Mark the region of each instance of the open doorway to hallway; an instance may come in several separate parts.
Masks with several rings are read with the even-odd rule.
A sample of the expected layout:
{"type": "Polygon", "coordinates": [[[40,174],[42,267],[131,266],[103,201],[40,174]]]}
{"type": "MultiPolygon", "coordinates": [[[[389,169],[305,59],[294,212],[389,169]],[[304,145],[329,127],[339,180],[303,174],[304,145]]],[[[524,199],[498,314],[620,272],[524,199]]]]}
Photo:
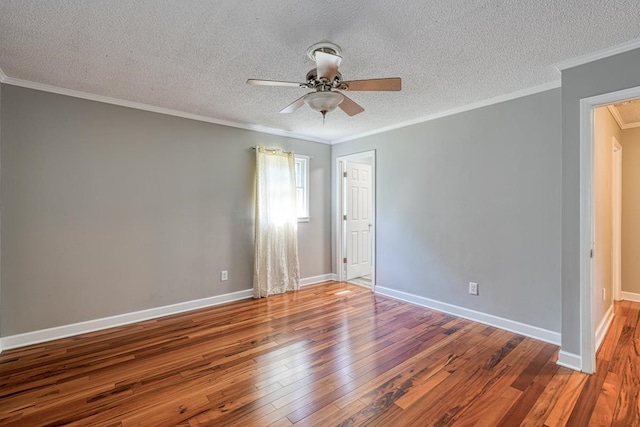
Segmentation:
{"type": "Polygon", "coordinates": [[[595,354],[603,340],[614,316],[614,301],[622,299],[640,301],[640,265],[637,269],[635,260],[640,256],[640,226],[636,225],[640,216],[640,184],[640,146],[640,87],[618,93],[601,95],[581,101],[582,128],[581,147],[581,163],[587,167],[581,168],[581,249],[581,288],[582,300],[581,305],[583,372],[595,372],[595,354]]]}

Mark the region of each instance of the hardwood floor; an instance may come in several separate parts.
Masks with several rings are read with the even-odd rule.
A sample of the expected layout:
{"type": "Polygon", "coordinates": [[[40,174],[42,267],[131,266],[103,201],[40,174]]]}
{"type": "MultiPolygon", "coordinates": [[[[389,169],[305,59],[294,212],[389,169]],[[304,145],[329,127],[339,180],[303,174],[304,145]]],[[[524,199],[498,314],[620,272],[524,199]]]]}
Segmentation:
{"type": "Polygon", "coordinates": [[[209,426],[335,426],[581,426],[639,426],[640,354],[639,303],[617,303],[617,315],[598,355],[598,373],[591,377],[556,365],[558,347],[491,327],[373,294],[362,287],[333,282],[262,300],[247,300],[0,353],[0,425],[24,426],[57,425],[82,426],[209,426]]]}

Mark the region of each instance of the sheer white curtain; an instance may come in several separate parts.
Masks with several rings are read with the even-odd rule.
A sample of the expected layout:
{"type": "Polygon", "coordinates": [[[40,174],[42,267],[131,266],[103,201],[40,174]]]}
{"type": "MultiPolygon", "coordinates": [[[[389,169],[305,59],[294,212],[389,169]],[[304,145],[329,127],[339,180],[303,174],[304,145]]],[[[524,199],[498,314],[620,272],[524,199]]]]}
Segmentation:
{"type": "Polygon", "coordinates": [[[256,147],[256,194],[255,209],[254,282],[253,289],[254,299],[274,294],[282,293],[299,288],[299,266],[297,244],[297,222],[296,199],[295,162],[293,153],[256,147]]]}

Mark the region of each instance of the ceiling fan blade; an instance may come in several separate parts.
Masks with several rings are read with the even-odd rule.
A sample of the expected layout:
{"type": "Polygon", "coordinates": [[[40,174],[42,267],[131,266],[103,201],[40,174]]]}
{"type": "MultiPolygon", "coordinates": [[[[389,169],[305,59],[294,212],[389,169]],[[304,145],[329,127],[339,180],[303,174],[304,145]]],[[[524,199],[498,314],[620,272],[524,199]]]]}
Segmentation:
{"type": "Polygon", "coordinates": [[[280,113],[291,113],[295,111],[301,107],[304,103],[304,99],[306,95],[304,95],[293,102],[281,110],[280,113]]]}
{"type": "Polygon", "coordinates": [[[282,81],[267,80],[255,79],[248,79],[247,84],[253,85],[276,86],[299,87],[308,87],[307,83],[302,83],[282,81]]]}
{"type": "Polygon", "coordinates": [[[348,91],[401,91],[401,78],[395,78],[370,79],[364,80],[359,80],[345,81],[341,83],[346,84],[348,91]]]}
{"type": "Polygon", "coordinates": [[[320,51],[316,51],[315,55],[317,74],[318,79],[323,78],[333,81],[337,75],[338,69],[342,59],[340,56],[327,53],[320,51]]]}
{"type": "Polygon", "coordinates": [[[353,116],[360,113],[364,111],[364,108],[363,108],[345,95],[343,93],[344,99],[338,106],[348,115],[353,116]]]}

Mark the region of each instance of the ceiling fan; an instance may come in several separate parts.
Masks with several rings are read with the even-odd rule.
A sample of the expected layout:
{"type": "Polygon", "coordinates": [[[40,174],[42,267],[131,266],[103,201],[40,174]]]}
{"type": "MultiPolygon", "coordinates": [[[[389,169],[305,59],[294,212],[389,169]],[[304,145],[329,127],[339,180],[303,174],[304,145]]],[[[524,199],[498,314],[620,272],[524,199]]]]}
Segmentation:
{"type": "Polygon", "coordinates": [[[306,76],[306,82],[302,83],[282,81],[251,79],[247,80],[248,84],[255,85],[296,87],[314,89],[314,90],[299,98],[280,111],[280,113],[292,113],[306,103],[309,107],[323,115],[323,121],[327,113],[333,111],[338,107],[351,117],[364,111],[364,108],[339,91],[401,91],[401,77],[344,81],[338,69],[342,60],[340,47],[335,44],[326,41],[322,41],[311,46],[307,51],[308,57],[316,63],[316,67],[308,72],[306,76]]]}

